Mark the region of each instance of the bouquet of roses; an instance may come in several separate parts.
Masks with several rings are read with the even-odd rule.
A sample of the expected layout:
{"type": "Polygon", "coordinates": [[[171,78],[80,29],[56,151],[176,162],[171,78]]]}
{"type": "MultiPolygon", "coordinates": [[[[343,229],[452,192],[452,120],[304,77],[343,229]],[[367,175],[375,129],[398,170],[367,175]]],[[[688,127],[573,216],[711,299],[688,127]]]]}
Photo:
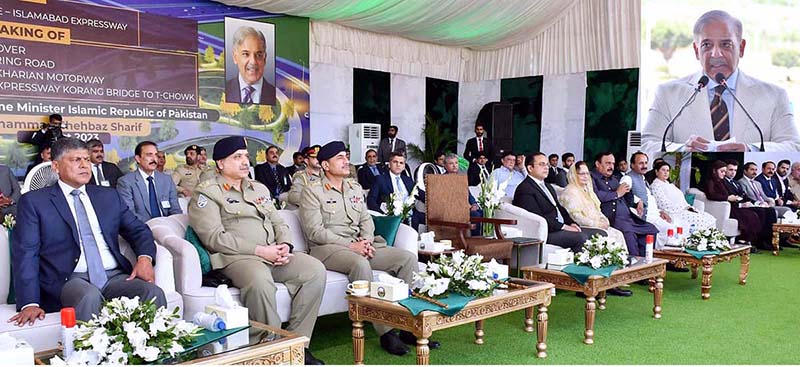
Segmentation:
{"type": "Polygon", "coordinates": [[[724,234],[715,228],[709,228],[700,230],[694,232],[684,239],[684,248],[696,251],[724,251],[730,249],[730,244],[724,234]]]}
{"type": "Polygon", "coordinates": [[[582,265],[589,266],[596,269],[613,265],[623,267],[629,263],[628,258],[628,252],[625,244],[618,243],[612,240],[608,237],[596,234],[585,242],[583,250],[576,255],[575,262],[578,265],[582,265]]]}
{"type": "Polygon", "coordinates": [[[401,221],[405,222],[410,217],[416,201],[416,197],[418,193],[418,187],[416,184],[408,195],[404,200],[397,192],[391,193],[387,198],[385,203],[385,211],[387,215],[401,217],[401,221]]]}
{"type": "Polygon", "coordinates": [[[413,275],[412,288],[423,294],[432,297],[442,297],[447,292],[453,292],[468,296],[482,297],[490,294],[496,285],[493,275],[486,264],[482,262],[483,257],[478,254],[466,257],[463,251],[458,251],[449,256],[443,255],[426,265],[424,270],[413,275]]]}
{"type": "Polygon", "coordinates": [[[168,355],[172,357],[181,352],[199,335],[200,328],[194,324],[181,320],[177,308],[173,311],[169,311],[165,307],[157,308],[153,299],[141,304],[137,296],[132,299],[121,297],[106,302],[100,313],[87,322],[80,322],[75,331],[74,352],[67,360],[66,364],[141,364],[147,362],[153,362],[168,355]]]}

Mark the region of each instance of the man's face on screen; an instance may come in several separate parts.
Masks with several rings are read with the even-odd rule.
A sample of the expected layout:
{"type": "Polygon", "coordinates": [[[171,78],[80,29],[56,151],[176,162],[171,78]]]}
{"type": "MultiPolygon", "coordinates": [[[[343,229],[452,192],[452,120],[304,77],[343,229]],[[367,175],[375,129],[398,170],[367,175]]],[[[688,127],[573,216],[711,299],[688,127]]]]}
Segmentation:
{"type": "Polygon", "coordinates": [[[695,36],[693,46],[697,58],[700,62],[706,75],[713,79],[717,73],[722,73],[727,80],[738,67],[739,58],[743,57],[745,48],[745,40],[739,40],[734,32],[733,27],[726,22],[716,21],[710,21],[703,28],[700,34],[695,36]]]}
{"type": "Polygon", "coordinates": [[[265,45],[256,37],[246,37],[240,45],[234,49],[233,59],[239,70],[239,73],[246,82],[251,85],[256,83],[263,77],[266,60],[266,54],[265,45]]]}

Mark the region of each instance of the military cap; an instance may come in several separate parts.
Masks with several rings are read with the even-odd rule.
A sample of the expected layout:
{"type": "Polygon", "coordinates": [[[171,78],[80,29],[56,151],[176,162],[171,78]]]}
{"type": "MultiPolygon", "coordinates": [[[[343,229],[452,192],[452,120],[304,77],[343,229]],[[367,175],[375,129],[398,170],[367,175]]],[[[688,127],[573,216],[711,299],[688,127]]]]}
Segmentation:
{"type": "Polygon", "coordinates": [[[318,145],[314,145],[308,147],[303,150],[303,156],[306,157],[311,157],[313,158],[317,157],[318,153],[319,152],[321,147],[318,145]]]}
{"type": "Polygon", "coordinates": [[[346,152],[347,149],[344,143],[340,141],[333,141],[328,143],[321,147],[317,156],[317,157],[320,162],[325,161],[333,157],[342,152],[346,152]]]}
{"type": "Polygon", "coordinates": [[[190,145],[185,148],[184,153],[185,154],[189,151],[195,151],[196,153],[200,153],[200,147],[197,145],[190,145]]]}
{"type": "Polygon", "coordinates": [[[212,159],[216,161],[217,160],[225,159],[226,158],[238,150],[243,149],[247,149],[247,142],[245,136],[231,136],[222,139],[216,142],[214,146],[213,156],[212,159]]]}

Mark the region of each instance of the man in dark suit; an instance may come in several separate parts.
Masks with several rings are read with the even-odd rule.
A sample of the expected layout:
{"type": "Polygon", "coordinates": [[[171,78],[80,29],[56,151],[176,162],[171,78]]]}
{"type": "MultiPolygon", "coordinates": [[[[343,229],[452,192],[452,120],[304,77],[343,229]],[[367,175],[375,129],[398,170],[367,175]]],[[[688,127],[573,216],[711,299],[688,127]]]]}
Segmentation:
{"type": "Polygon", "coordinates": [[[157,171],[157,145],[151,141],[142,141],[135,147],[135,159],[137,163],[138,169],[125,175],[118,180],[117,191],[128,207],[140,221],[145,222],[153,218],[183,213],[179,203],[176,187],[170,176],[157,171]]]}
{"type": "Polygon", "coordinates": [[[109,162],[104,162],[104,150],[103,143],[98,139],[93,139],[86,142],[87,147],[90,153],[91,167],[92,178],[88,184],[116,188],[117,180],[124,175],[123,174],[117,165],[109,162]]]}
{"type": "Polygon", "coordinates": [[[233,48],[232,56],[234,63],[238,68],[238,77],[226,80],[225,95],[226,102],[233,103],[271,105],[275,104],[275,87],[264,78],[267,54],[266,40],[261,32],[249,26],[242,26],[235,31],[233,38],[233,48]]]}
{"type": "Polygon", "coordinates": [[[387,131],[387,137],[382,139],[379,144],[378,153],[378,160],[382,165],[388,162],[393,152],[401,152],[405,154],[406,150],[406,143],[404,140],[397,138],[398,127],[392,124],[387,131]]]}
{"type": "MultiPolygon", "coordinates": [[[[405,158],[400,152],[395,152],[391,156],[389,161],[388,170],[379,175],[374,184],[367,197],[367,205],[370,210],[384,212],[381,208],[381,204],[387,201],[388,197],[393,193],[398,193],[403,199],[410,195],[414,187],[414,181],[409,177],[402,174],[405,168],[405,158]]],[[[424,224],[424,216],[416,210],[413,210],[412,219],[412,227],[417,228],[419,224],[424,224]]],[[[420,200],[424,199],[417,195],[420,200]]]]}
{"type": "Polygon", "coordinates": [[[620,183],[618,179],[613,176],[615,165],[615,159],[613,154],[609,152],[601,152],[595,158],[595,169],[591,172],[595,193],[600,201],[602,213],[608,218],[611,226],[623,232],[629,254],[635,256],[644,256],[646,236],[650,235],[657,236],[658,230],[653,224],[646,222],[643,218],[633,215],[629,208],[635,207],[633,194],[629,185],[620,183]]]}
{"type": "Polygon", "coordinates": [[[13,233],[12,248],[18,313],[9,320],[19,326],[44,319],[45,313],[55,312],[64,307],[75,307],[77,319],[87,321],[93,313],[99,313],[103,300],[125,296],[132,298],[138,296],[143,300],[155,299],[157,306],[166,306],[165,294],[154,282],[153,261],[157,252],[151,230],[131,212],[115,190],[100,186],[87,186],[91,176],[89,153],[84,143],[74,138],[62,138],[53,147],[53,168],[60,178],[56,185],[26,193],[19,201],[17,225],[13,233]],[[121,253],[118,241],[120,235],[129,242],[138,259],[133,266],[121,253]]]}
{"type": "Polygon", "coordinates": [[[16,215],[17,204],[21,194],[21,190],[16,177],[8,166],[0,163],[0,211],[3,217],[8,214],[16,215]]]}
{"type": "Polygon", "coordinates": [[[294,152],[292,158],[293,160],[293,165],[287,167],[287,172],[291,178],[296,172],[301,171],[305,169],[304,158],[302,151],[294,152]]]}
{"type": "Polygon", "coordinates": [[[552,185],[557,185],[561,187],[566,187],[567,179],[566,172],[559,167],[558,164],[559,157],[558,154],[549,154],[548,159],[549,164],[547,177],[544,181],[552,185]]]}
{"type": "Polygon", "coordinates": [[[258,165],[254,169],[255,175],[255,179],[265,185],[269,190],[273,198],[278,198],[281,193],[288,193],[292,185],[291,176],[289,176],[287,168],[278,163],[279,158],[278,153],[278,148],[275,146],[268,146],[266,153],[266,162],[258,165]]]}
{"type": "Polygon", "coordinates": [[[766,161],[762,163],[762,173],[756,176],[755,180],[759,182],[762,186],[762,188],[766,196],[775,200],[776,205],[780,206],[784,206],[784,196],[785,194],[779,178],[775,173],[776,167],[774,162],[770,161],[766,161]]]}
{"type": "Polygon", "coordinates": [[[491,165],[495,158],[493,145],[490,139],[486,135],[484,125],[480,122],[476,122],[475,131],[476,136],[469,139],[466,143],[465,149],[463,156],[471,165],[477,160],[479,153],[484,153],[491,165]]]}
{"type": "Polygon", "coordinates": [[[357,176],[358,182],[364,190],[370,190],[379,176],[381,175],[383,171],[382,167],[378,163],[378,157],[377,152],[373,149],[368,149],[365,155],[365,163],[358,167],[357,172],[357,176]]]}
{"type": "Polygon", "coordinates": [[[476,186],[480,185],[481,181],[481,175],[484,175],[488,179],[492,171],[493,167],[488,164],[488,159],[485,153],[479,153],[477,158],[474,164],[470,164],[467,171],[468,181],[469,186],[476,186]]]}

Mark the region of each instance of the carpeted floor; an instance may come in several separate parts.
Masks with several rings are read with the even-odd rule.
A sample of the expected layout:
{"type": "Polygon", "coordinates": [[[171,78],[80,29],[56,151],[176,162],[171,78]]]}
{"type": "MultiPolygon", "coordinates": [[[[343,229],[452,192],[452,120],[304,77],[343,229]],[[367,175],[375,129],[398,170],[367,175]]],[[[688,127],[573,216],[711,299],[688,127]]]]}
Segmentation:
{"type": "MultiPolygon", "coordinates": [[[[692,280],[689,273],[668,272],[664,284],[663,319],[655,320],[652,316],[653,298],[645,286],[631,285],[634,295],[626,298],[609,297],[606,310],[598,311],[595,326],[595,345],[583,345],[584,311],[585,301],[570,292],[559,291],[549,308],[548,357],[543,360],[535,358],[536,333],[523,332],[524,311],[485,320],[485,345],[474,345],[473,326],[467,325],[436,332],[432,339],[440,341],[443,347],[431,351],[430,364],[770,364],[797,364],[800,360],[797,346],[800,341],[800,319],[797,311],[800,306],[800,250],[786,248],[778,258],[765,251],[752,255],[747,286],[738,285],[739,260],[717,265],[714,271],[710,300],[703,301],[700,296],[700,279],[692,280]]],[[[346,313],[321,317],[317,322],[311,348],[314,355],[329,364],[353,364],[351,325],[346,313]]],[[[403,357],[389,355],[381,349],[373,328],[366,327],[365,364],[415,364],[415,349],[403,357]]]]}

